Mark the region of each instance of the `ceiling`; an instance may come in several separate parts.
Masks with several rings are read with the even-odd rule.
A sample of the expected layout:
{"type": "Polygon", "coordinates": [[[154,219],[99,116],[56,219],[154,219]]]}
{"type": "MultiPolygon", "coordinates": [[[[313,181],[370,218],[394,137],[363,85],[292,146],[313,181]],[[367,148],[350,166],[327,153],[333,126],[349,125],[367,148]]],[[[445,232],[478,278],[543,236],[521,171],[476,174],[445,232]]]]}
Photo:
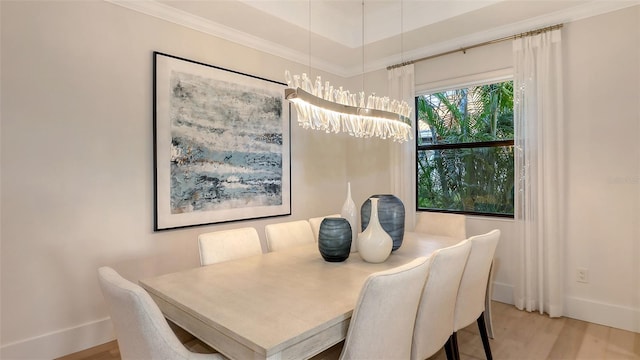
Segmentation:
{"type": "Polygon", "coordinates": [[[564,23],[638,4],[640,0],[363,0],[316,0],[104,0],[109,2],[176,23],[344,77],[349,77],[395,64],[500,38],[560,23],[564,23]]]}

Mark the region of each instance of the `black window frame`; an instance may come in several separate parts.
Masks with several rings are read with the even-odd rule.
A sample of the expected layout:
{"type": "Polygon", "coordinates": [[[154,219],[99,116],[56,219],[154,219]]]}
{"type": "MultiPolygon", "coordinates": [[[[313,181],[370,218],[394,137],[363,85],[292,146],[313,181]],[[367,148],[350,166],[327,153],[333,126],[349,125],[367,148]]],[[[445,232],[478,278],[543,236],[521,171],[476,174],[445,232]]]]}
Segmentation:
{"type": "MultiPolygon", "coordinates": [[[[416,164],[415,173],[415,206],[416,212],[426,212],[447,213],[502,218],[515,219],[515,203],[514,205],[514,214],[484,212],[464,210],[436,209],[422,208],[419,207],[419,174],[417,166],[419,159],[419,153],[422,151],[450,149],[480,148],[493,147],[515,147],[515,139],[474,142],[450,143],[441,143],[435,144],[419,145],[420,139],[419,140],[420,133],[418,113],[418,98],[425,95],[421,94],[414,97],[415,105],[415,142],[416,146],[415,157],[416,164]]],[[[514,162],[514,176],[515,174],[515,160],[514,162]]],[[[515,187],[515,175],[514,177],[514,189],[515,187]]],[[[452,86],[451,88],[456,88],[452,86]]]]}

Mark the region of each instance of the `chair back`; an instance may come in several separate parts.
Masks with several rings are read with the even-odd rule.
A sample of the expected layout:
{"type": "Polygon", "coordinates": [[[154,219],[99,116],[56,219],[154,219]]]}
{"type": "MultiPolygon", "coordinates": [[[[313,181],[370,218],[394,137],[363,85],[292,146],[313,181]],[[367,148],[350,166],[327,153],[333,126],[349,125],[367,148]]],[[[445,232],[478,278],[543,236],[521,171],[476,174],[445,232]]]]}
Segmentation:
{"type": "Polygon", "coordinates": [[[249,256],[258,255],[262,254],[262,249],[257,231],[252,227],[246,227],[234,229],[210,232],[198,235],[198,240],[201,266],[207,265],[220,262],[232,260],[249,256]]]}
{"type": "Polygon", "coordinates": [[[430,258],[420,257],[405,265],[392,269],[371,274],[364,283],[352,315],[346,338],[340,359],[408,359],[411,352],[411,344],[416,314],[420,297],[429,269],[430,258]]]}
{"type": "Polygon", "coordinates": [[[298,246],[303,244],[314,243],[314,235],[310,223],[306,220],[298,220],[300,221],[295,221],[271,224],[266,225],[265,229],[268,251],[271,252],[294,246],[298,246]]]}
{"type": "Polygon", "coordinates": [[[456,239],[463,240],[467,238],[466,233],[466,215],[448,213],[428,212],[419,212],[414,232],[426,233],[434,235],[451,237],[456,239]]]}
{"type": "Polygon", "coordinates": [[[485,234],[470,237],[471,249],[462,277],[456,301],[456,306],[454,318],[454,332],[467,326],[474,322],[478,319],[485,309],[485,299],[488,280],[495,252],[500,236],[500,230],[496,229],[485,234]]]}
{"type": "Polygon", "coordinates": [[[309,222],[312,229],[315,241],[317,242],[319,238],[319,231],[321,223],[325,217],[341,217],[341,215],[339,214],[331,214],[333,215],[329,215],[320,217],[309,218],[309,222]]]}
{"type": "Polygon", "coordinates": [[[441,349],[453,332],[454,313],[457,293],[465,266],[471,249],[471,244],[468,240],[464,240],[455,245],[438,250],[433,254],[427,280],[425,285],[417,312],[411,352],[411,359],[422,360],[430,357],[441,349]]]}
{"type": "Polygon", "coordinates": [[[118,341],[118,345],[122,359],[193,359],[198,355],[203,355],[196,358],[203,359],[224,359],[220,354],[195,354],[186,349],[173,332],[156,304],[145,290],[139,286],[121,277],[116,271],[109,267],[100,267],[98,271],[99,282],[111,315],[118,341]]]}

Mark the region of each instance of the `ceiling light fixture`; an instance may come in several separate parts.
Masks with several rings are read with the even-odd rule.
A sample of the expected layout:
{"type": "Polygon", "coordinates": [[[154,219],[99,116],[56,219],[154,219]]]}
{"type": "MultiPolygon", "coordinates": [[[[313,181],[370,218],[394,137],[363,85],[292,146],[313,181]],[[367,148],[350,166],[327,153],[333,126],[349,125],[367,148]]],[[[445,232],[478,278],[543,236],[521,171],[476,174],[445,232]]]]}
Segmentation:
{"type": "MultiPolygon", "coordinates": [[[[314,84],[306,73],[291,76],[290,72],[285,70],[285,80],[288,87],[285,91],[285,99],[289,100],[296,108],[299,125],[306,129],[322,130],[328,133],[334,133],[345,132],[352,136],[364,138],[377,137],[401,142],[405,142],[412,138],[410,116],[413,109],[404,101],[392,100],[388,97],[378,97],[374,93],[365,98],[365,92],[353,93],[340,87],[335,89],[327,80],[323,86],[321,77],[317,76],[314,84]]],[[[364,54],[364,0],[362,3],[363,49],[364,54]]],[[[363,80],[364,78],[364,55],[363,57],[363,80]]]]}

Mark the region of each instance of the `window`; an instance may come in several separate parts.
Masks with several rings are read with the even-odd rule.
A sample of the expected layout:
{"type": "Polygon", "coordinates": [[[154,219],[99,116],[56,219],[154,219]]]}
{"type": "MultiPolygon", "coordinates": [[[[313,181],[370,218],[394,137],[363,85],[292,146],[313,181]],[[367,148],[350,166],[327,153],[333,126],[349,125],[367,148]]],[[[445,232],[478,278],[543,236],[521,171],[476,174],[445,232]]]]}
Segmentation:
{"type": "Polygon", "coordinates": [[[416,97],[417,133],[417,211],[425,210],[496,216],[513,217],[514,211],[514,172],[513,81],[506,81],[497,83],[448,90],[416,97]]]}

